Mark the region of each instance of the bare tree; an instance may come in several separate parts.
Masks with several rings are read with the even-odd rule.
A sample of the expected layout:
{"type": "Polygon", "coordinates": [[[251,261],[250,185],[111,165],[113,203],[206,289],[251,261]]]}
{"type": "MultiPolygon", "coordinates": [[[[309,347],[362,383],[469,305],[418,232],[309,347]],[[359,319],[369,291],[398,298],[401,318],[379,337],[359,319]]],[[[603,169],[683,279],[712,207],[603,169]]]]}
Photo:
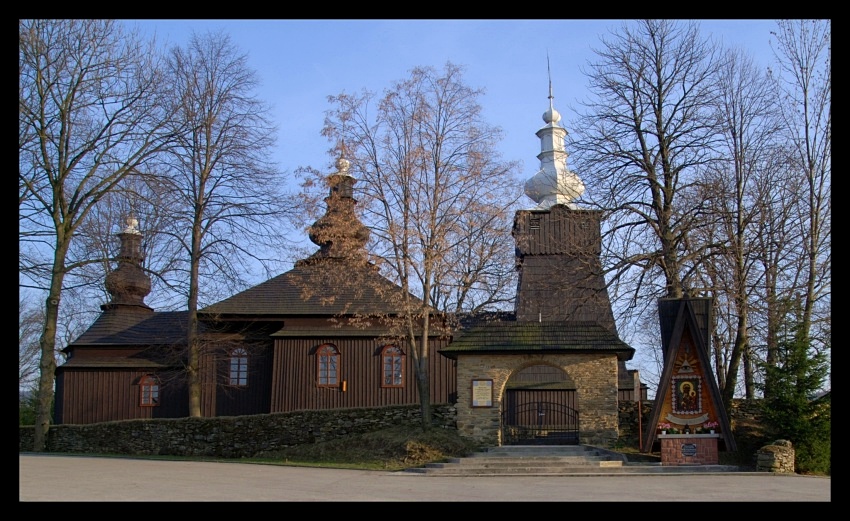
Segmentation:
{"type": "Polygon", "coordinates": [[[39,338],[43,325],[44,308],[32,301],[32,297],[27,295],[19,295],[19,389],[30,389],[37,383],[40,354],[39,338]]]}
{"type": "Polygon", "coordinates": [[[362,187],[364,221],[371,230],[371,249],[387,276],[402,288],[400,307],[405,339],[412,352],[424,430],[431,426],[428,337],[445,322],[431,320],[434,312],[485,308],[485,303],[496,305],[504,301],[506,287],[514,282],[505,272],[506,263],[513,262],[513,250],[504,246],[511,243],[509,217],[519,196],[514,174],[517,165],[502,161],[495,148],[501,132],[483,121],[478,100],[483,92],[465,85],[461,67],[448,62],[441,71],[428,67],[415,67],[408,78],[393,85],[380,99],[374,117],[369,110],[374,94],[364,91],[359,97],[345,94],[328,98],[335,108],[329,112],[323,133],[336,143],[343,143],[354,175],[362,187]],[[451,308],[437,310],[436,305],[451,308]]]}
{"type": "MultiPolygon", "coordinates": [[[[494,213],[488,202],[473,202],[459,218],[458,227],[464,232],[453,235],[451,248],[447,248],[442,264],[445,271],[435,282],[432,288],[432,304],[435,308],[456,314],[489,311],[512,310],[516,299],[517,277],[514,244],[505,233],[512,228],[512,218],[507,211],[494,213]]],[[[498,203],[503,205],[512,200],[517,202],[518,196],[512,195],[508,186],[500,195],[503,199],[498,203]]]]}
{"type": "Polygon", "coordinates": [[[41,350],[38,406],[33,449],[42,452],[50,423],[55,368],[57,324],[66,274],[97,259],[71,258],[70,249],[76,232],[97,203],[125,177],[145,169],[145,164],[159,152],[170,138],[164,128],[171,118],[162,99],[162,77],[152,45],[145,45],[135,34],[124,31],[120,25],[111,20],[19,20],[19,216],[20,238],[19,272],[24,281],[20,283],[46,291],[44,324],[40,339],[41,350]]]}
{"type": "Polygon", "coordinates": [[[267,275],[276,265],[281,247],[285,244],[281,219],[287,215],[288,203],[281,190],[285,181],[268,158],[275,142],[274,129],[268,118],[268,106],[254,95],[258,80],[256,73],[248,67],[247,59],[223,32],[194,34],[185,48],[175,47],[170,54],[169,73],[175,84],[178,125],[188,129],[179,135],[179,143],[171,149],[167,166],[174,199],[168,233],[181,248],[181,271],[188,282],[185,295],[188,306],[188,328],[186,369],[189,383],[189,414],[194,417],[201,417],[201,366],[206,348],[198,334],[198,310],[204,301],[222,297],[227,290],[244,288],[246,277],[259,266],[265,268],[267,275]]]}
{"type": "Polygon", "coordinates": [[[625,24],[608,37],[602,37],[602,48],[595,51],[598,57],[586,72],[593,98],[587,101],[572,134],[573,157],[587,186],[584,203],[597,206],[605,211],[603,260],[608,271],[609,293],[621,321],[628,321],[655,308],[645,304],[661,296],[679,298],[687,292],[698,292],[696,276],[700,262],[717,244],[697,244],[692,236],[696,229],[710,221],[706,200],[685,195],[698,189],[699,174],[717,159],[718,126],[714,111],[717,95],[716,71],[720,63],[717,47],[701,37],[696,21],[642,20],[625,24]]]}
{"type": "MultiPolygon", "coordinates": [[[[828,315],[831,281],[831,20],[802,20],[781,20],[777,22],[775,53],[779,62],[778,78],[782,87],[781,103],[786,141],[788,164],[804,183],[804,191],[799,201],[799,219],[805,239],[802,245],[804,260],[800,291],[802,311],[799,341],[808,344],[816,316],[828,315]]],[[[775,359],[770,352],[768,360],[775,359]]]]}
{"type": "Polygon", "coordinates": [[[596,51],[600,60],[591,65],[588,77],[596,99],[587,103],[574,136],[574,158],[579,155],[584,179],[595,188],[586,190],[610,215],[612,226],[619,235],[632,238],[623,247],[645,240],[655,247],[627,250],[621,253],[615,267],[620,272],[637,267],[641,274],[649,275],[657,269],[663,278],[663,296],[682,297],[688,265],[697,256],[688,242],[688,231],[699,224],[695,219],[705,213],[701,207],[682,208],[676,198],[694,188],[697,174],[718,158],[713,150],[718,138],[713,109],[717,96],[716,71],[719,64],[716,47],[700,37],[697,23],[665,20],[645,20],[624,27],[610,39],[603,38],[604,48],[596,51]]]}
{"type": "Polygon", "coordinates": [[[718,322],[715,332],[715,367],[726,404],[740,391],[738,383],[743,371],[743,392],[750,397],[757,385],[757,357],[771,358],[770,349],[789,309],[797,299],[810,302],[809,318],[819,324],[818,335],[829,331],[830,121],[829,21],[782,21],[778,32],[780,67],[784,77],[783,94],[739,52],[719,54],[720,49],[699,37],[696,22],[649,20],[626,26],[607,40],[589,74],[595,95],[574,134],[574,150],[589,187],[587,192],[609,215],[604,243],[612,294],[625,318],[640,318],[645,302],[660,295],[675,297],[707,291],[714,293],[718,322]]]}
{"type": "Polygon", "coordinates": [[[722,67],[718,70],[719,90],[717,117],[722,126],[722,160],[715,163],[704,174],[703,188],[694,195],[709,202],[717,226],[700,228],[696,233],[701,244],[726,244],[704,260],[699,275],[703,281],[702,286],[713,290],[717,321],[714,333],[714,365],[725,404],[729,404],[735,395],[739,373],[744,363],[745,395],[752,398],[755,391],[753,350],[751,346],[751,317],[753,304],[758,301],[756,288],[764,280],[760,268],[761,252],[756,248],[759,225],[764,219],[763,210],[773,203],[769,185],[783,185],[777,177],[783,173],[776,166],[776,147],[779,128],[775,85],[767,71],[760,70],[742,50],[727,50],[722,67]]]}

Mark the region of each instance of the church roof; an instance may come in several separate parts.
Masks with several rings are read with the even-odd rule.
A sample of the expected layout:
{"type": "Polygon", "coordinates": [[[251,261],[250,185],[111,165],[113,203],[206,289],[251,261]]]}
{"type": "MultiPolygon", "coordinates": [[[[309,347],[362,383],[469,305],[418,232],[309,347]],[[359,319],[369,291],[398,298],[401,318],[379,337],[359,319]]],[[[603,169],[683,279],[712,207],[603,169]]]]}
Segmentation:
{"type": "Polygon", "coordinates": [[[398,313],[400,306],[401,288],[381,275],[373,265],[365,264],[360,267],[340,264],[332,265],[326,262],[298,265],[293,269],[199,311],[204,314],[267,316],[314,316],[346,314],[380,315],[398,313]]]}
{"type": "Polygon", "coordinates": [[[169,345],[186,343],[187,311],[144,313],[129,313],[124,310],[119,313],[107,311],[101,314],[92,325],[92,326],[66,348],[85,346],[130,346],[169,345]]]}
{"type": "Polygon", "coordinates": [[[109,353],[102,356],[90,353],[83,356],[71,356],[56,369],[60,372],[67,368],[107,368],[152,369],[167,367],[167,364],[156,361],[156,352],[144,348],[155,346],[174,346],[186,344],[187,311],[169,312],[152,312],[147,309],[135,313],[123,306],[121,310],[106,309],[91,326],[80,337],[63,349],[67,354],[78,348],[105,348],[109,353]]]}

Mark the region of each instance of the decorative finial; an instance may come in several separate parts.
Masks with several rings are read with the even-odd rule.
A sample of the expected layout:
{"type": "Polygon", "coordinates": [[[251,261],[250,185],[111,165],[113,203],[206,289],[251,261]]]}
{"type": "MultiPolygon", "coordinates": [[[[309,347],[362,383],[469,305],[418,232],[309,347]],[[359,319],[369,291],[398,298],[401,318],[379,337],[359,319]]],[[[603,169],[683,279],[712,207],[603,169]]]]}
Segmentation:
{"type": "Polygon", "coordinates": [[[559,124],[561,116],[554,107],[554,98],[549,57],[547,51],[547,68],[549,83],[549,109],[543,114],[544,126],[535,133],[541,140],[541,151],[537,156],[540,161],[540,170],[525,183],[525,192],[537,205],[535,209],[546,210],[555,205],[565,205],[574,209],[578,207],[572,202],[583,194],[585,187],[580,178],[568,168],[566,162],[568,155],[565,149],[565,137],[568,131],[559,124]]]}
{"type": "Polygon", "coordinates": [[[338,170],[338,174],[347,176],[350,165],[349,161],[343,157],[339,157],[336,161],[336,166],[338,170]]]}
{"type": "Polygon", "coordinates": [[[125,219],[126,226],[122,232],[123,233],[140,234],[138,227],[138,221],[132,213],[125,219]]]}

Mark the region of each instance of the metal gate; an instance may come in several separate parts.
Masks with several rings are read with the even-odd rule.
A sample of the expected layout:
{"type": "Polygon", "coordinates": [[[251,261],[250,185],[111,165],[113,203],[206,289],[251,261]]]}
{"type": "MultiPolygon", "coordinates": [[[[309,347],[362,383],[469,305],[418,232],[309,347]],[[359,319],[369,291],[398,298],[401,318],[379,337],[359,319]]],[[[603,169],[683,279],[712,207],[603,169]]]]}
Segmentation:
{"type": "Polygon", "coordinates": [[[507,445],[574,445],[579,443],[579,432],[578,411],[568,406],[558,403],[546,401],[531,401],[518,404],[507,401],[502,412],[502,444],[507,445]]]}

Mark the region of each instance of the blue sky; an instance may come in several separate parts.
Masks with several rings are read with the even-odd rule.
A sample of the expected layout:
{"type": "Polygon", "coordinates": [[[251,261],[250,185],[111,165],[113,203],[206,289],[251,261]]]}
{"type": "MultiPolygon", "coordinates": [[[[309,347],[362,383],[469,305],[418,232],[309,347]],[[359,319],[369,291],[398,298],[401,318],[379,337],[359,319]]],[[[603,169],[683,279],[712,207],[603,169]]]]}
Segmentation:
{"type": "MultiPolygon", "coordinates": [[[[496,146],[506,160],[522,161],[522,180],[534,175],[538,167],[539,140],[534,133],[543,125],[542,114],[548,107],[547,54],[549,60],[556,107],[562,115],[564,126],[570,131],[578,100],[587,98],[586,80],[580,69],[594,59],[593,48],[601,47],[600,37],[627,21],[619,19],[508,20],[318,20],[182,19],[178,20],[125,20],[150,35],[156,34],[160,43],[185,44],[191,32],[223,29],[248,56],[249,66],[257,72],[262,84],[257,95],[273,107],[271,116],[279,129],[274,159],[286,173],[305,165],[330,173],[334,159],[326,154],[330,144],[320,133],[329,95],[366,89],[380,93],[394,81],[406,78],[410,69],[417,66],[441,67],[448,61],[464,66],[466,84],[486,90],[480,101],[487,121],[504,129],[504,140],[496,146]]],[[[751,53],[757,64],[767,67],[773,60],[769,43],[775,20],[700,20],[701,31],[727,45],[739,46],[751,53]]]]}

